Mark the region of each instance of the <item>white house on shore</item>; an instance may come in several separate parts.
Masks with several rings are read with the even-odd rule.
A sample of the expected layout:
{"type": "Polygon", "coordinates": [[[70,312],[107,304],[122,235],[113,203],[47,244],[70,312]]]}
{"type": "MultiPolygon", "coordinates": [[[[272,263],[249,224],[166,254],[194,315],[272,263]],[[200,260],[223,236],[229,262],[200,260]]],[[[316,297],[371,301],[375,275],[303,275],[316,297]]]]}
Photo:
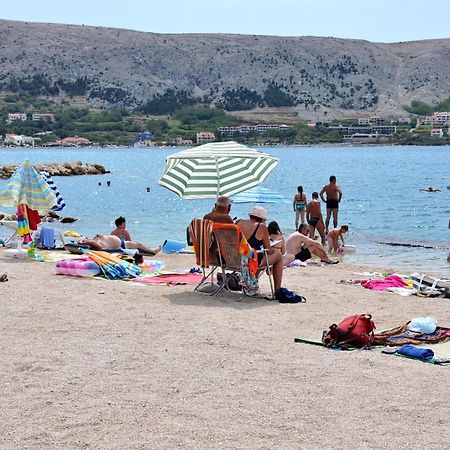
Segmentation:
{"type": "Polygon", "coordinates": [[[441,128],[433,128],[430,133],[431,137],[437,137],[442,138],[444,136],[443,129],[441,128]]]}
{"type": "Polygon", "coordinates": [[[10,134],[6,134],[5,138],[3,141],[4,145],[19,146],[34,146],[37,138],[21,135],[10,134]]]}

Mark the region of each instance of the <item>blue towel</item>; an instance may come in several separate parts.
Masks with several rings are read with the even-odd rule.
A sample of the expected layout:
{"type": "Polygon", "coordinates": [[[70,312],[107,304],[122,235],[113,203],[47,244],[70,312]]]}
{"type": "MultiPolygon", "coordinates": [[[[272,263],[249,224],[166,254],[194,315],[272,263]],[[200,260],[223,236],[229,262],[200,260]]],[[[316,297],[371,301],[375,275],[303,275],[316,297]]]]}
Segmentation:
{"type": "Polygon", "coordinates": [[[49,227],[43,227],[40,231],[39,239],[39,243],[45,248],[51,249],[55,248],[55,236],[54,229],[49,227]]]}
{"type": "Polygon", "coordinates": [[[404,344],[396,353],[413,358],[419,359],[425,361],[430,361],[434,356],[434,352],[430,349],[417,347],[410,344],[404,344]]]}

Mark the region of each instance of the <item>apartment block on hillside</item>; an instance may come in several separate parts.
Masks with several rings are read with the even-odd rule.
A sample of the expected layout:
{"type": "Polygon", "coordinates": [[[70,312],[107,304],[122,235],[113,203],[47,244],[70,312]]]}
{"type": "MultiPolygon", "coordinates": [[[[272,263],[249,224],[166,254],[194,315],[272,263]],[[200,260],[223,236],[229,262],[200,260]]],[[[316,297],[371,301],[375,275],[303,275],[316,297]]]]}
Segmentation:
{"type": "Polygon", "coordinates": [[[27,119],[27,114],[25,113],[8,113],[8,116],[5,123],[10,124],[15,121],[26,121],[27,119]]]}

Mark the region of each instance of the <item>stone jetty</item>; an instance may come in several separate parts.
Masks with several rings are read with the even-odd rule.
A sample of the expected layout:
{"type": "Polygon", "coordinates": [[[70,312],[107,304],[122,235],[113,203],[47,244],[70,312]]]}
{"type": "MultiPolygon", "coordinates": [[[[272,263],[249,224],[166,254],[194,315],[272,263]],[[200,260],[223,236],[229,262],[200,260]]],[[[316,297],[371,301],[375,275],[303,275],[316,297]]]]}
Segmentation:
{"type": "MultiPolygon", "coordinates": [[[[105,167],[99,164],[84,163],[80,161],[74,162],[53,163],[43,164],[37,164],[33,167],[38,171],[46,170],[51,176],[63,176],[86,175],[93,175],[111,173],[105,167]]],[[[10,178],[19,165],[2,165],[0,168],[0,179],[5,179],[10,178]]]]}

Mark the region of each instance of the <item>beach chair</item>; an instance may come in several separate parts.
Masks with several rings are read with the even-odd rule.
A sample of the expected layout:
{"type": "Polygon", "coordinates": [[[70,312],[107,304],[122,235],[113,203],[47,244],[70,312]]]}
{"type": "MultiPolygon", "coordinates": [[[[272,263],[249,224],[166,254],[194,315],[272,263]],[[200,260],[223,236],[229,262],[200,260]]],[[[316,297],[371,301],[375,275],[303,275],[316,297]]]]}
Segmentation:
{"type": "Polygon", "coordinates": [[[212,234],[213,221],[196,218],[192,220],[188,228],[191,241],[193,245],[196,259],[196,264],[200,266],[202,269],[203,276],[199,283],[195,286],[194,291],[204,294],[213,295],[221,287],[214,283],[214,278],[215,272],[220,266],[217,252],[214,250],[215,246],[212,234]]]}
{"type": "MultiPolygon", "coordinates": [[[[244,236],[238,225],[232,224],[224,224],[214,223],[213,228],[213,234],[217,247],[220,268],[222,275],[222,284],[214,294],[217,295],[224,290],[231,291],[229,284],[233,274],[237,274],[241,275],[243,266],[243,255],[248,257],[250,262],[254,264],[257,268],[256,273],[256,281],[259,281],[259,277],[265,272],[269,277],[271,293],[271,298],[274,299],[274,287],[272,274],[270,265],[257,267],[257,261],[251,262],[250,259],[253,259],[253,255],[245,255],[246,249],[250,249],[244,236]]],[[[253,296],[254,289],[250,290],[246,289],[245,283],[242,283],[242,292],[238,300],[239,301],[246,296],[253,296]]],[[[268,261],[268,255],[266,249],[255,251],[258,253],[263,253],[266,257],[265,261],[268,261]]]]}

